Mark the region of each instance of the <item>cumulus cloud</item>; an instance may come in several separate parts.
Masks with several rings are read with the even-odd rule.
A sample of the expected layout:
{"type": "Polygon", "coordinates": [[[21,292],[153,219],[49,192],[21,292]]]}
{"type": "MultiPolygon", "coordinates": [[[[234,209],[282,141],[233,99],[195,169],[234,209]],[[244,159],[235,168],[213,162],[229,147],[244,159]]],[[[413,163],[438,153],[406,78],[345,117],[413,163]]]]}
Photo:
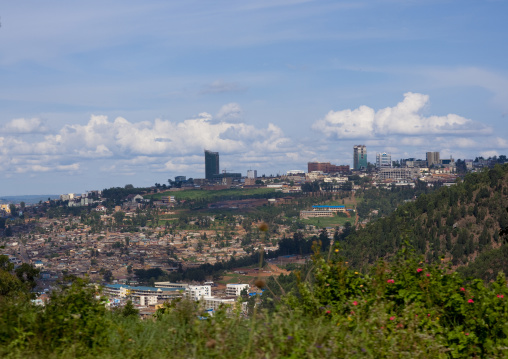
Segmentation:
{"type": "Polygon", "coordinates": [[[104,115],[92,115],[87,124],[67,124],[55,133],[47,134],[35,142],[9,135],[0,137],[0,155],[13,159],[2,167],[17,172],[83,171],[82,163],[89,161],[115,161],[107,167],[103,162],[94,168],[114,169],[124,173],[144,166],[154,171],[163,170],[176,170],[183,171],[203,167],[202,153],[205,148],[236,156],[252,150],[265,154],[286,152],[291,141],[286,138],[280,128],[272,124],[262,128],[236,122],[242,112],[240,106],[233,102],[222,107],[216,117],[222,119],[218,122],[211,114],[204,112],[192,118],[178,122],[161,119],[156,119],[151,121],[131,122],[121,116],[113,120],[104,115]]]}
{"type": "Polygon", "coordinates": [[[412,136],[423,135],[430,135],[487,134],[491,132],[490,128],[478,123],[455,114],[449,114],[445,116],[424,116],[421,111],[428,105],[429,96],[422,94],[409,92],[404,94],[404,99],[395,106],[382,109],[377,111],[367,106],[362,106],[354,110],[349,109],[337,111],[331,111],[322,119],[315,122],[312,127],[329,137],[346,138],[354,139],[359,138],[367,139],[390,135],[408,135],[412,136]]]}
{"type": "Polygon", "coordinates": [[[242,118],[243,113],[242,109],[239,104],[235,103],[230,103],[221,107],[221,108],[215,117],[221,120],[228,122],[239,122],[242,118]]]}
{"type": "Polygon", "coordinates": [[[23,119],[25,118],[17,118],[19,119],[14,119],[8,122],[1,130],[2,132],[10,134],[24,134],[41,133],[45,133],[49,130],[39,118],[23,119]]]}

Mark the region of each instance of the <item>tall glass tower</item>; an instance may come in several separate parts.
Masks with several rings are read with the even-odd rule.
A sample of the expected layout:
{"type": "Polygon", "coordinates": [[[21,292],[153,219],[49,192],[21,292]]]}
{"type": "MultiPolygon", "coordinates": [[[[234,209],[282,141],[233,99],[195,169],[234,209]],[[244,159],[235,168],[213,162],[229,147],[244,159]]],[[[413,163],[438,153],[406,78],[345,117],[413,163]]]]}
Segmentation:
{"type": "Polygon", "coordinates": [[[364,145],[355,145],[354,148],[354,170],[359,170],[366,169],[367,167],[367,153],[366,146],[364,145]]]}
{"type": "Polygon", "coordinates": [[[213,176],[219,174],[219,153],[206,150],[204,151],[205,157],[205,178],[208,180],[212,180],[213,176]]]}

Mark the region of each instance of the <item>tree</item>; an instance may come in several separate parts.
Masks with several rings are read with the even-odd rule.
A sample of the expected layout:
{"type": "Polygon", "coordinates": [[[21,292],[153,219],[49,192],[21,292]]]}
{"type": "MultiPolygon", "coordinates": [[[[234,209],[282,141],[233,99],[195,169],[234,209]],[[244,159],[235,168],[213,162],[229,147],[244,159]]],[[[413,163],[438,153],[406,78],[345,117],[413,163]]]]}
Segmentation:
{"type": "Polygon", "coordinates": [[[127,184],[123,187],[126,189],[134,189],[134,186],[131,184],[127,184]]]}
{"type": "Polygon", "coordinates": [[[11,226],[7,226],[5,230],[5,235],[6,237],[10,237],[14,234],[13,233],[11,226]]]}
{"type": "Polygon", "coordinates": [[[121,225],[122,224],[125,217],[125,212],[121,211],[118,211],[114,213],[113,216],[117,225],[121,225]]]}
{"type": "Polygon", "coordinates": [[[10,204],[9,207],[10,212],[11,216],[14,216],[16,212],[16,206],[14,204],[10,204]]]}
{"type": "Polygon", "coordinates": [[[36,284],[36,278],[38,277],[39,273],[39,269],[37,269],[33,266],[27,263],[22,263],[19,267],[15,269],[15,273],[18,278],[31,289],[35,288],[36,284]]]}
{"type": "Polygon", "coordinates": [[[109,270],[105,270],[103,276],[105,282],[111,282],[112,278],[113,280],[113,275],[111,271],[111,270],[107,269],[109,270]]]}
{"type": "Polygon", "coordinates": [[[129,300],[122,309],[121,314],[124,317],[137,317],[139,313],[139,310],[135,308],[131,300],[129,300]]]}

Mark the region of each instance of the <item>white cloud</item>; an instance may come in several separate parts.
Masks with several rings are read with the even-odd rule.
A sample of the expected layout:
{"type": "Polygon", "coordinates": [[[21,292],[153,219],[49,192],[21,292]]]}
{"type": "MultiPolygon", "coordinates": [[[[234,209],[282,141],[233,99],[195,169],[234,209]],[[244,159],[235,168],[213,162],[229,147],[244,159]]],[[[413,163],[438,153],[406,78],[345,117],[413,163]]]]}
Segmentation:
{"type": "Polygon", "coordinates": [[[376,111],[368,106],[361,106],[357,109],[353,110],[330,111],[324,118],[315,122],[312,127],[329,137],[367,139],[390,135],[428,135],[487,134],[491,132],[490,128],[478,123],[455,114],[449,114],[445,116],[422,116],[422,111],[427,105],[430,98],[426,95],[408,92],[404,94],[404,100],[393,107],[389,107],[376,111]]]}
{"type": "Polygon", "coordinates": [[[499,148],[508,149],[508,140],[503,138],[497,137],[496,137],[489,143],[491,144],[497,148],[499,148]]]}
{"type": "Polygon", "coordinates": [[[111,120],[106,116],[92,115],[87,124],[71,124],[63,126],[58,132],[46,135],[42,138],[23,140],[13,135],[0,137],[0,155],[12,159],[1,167],[7,171],[14,172],[38,172],[61,171],[73,172],[82,171],[86,168],[85,163],[92,161],[104,161],[91,168],[128,173],[144,168],[154,171],[178,171],[195,170],[203,166],[202,153],[205,148],[214,150],[233,157],[252,150],[269,157],[273,154],[287,153],[292,142],[285,137],[281,129],[271,123],[265,128],[258,128],[247,124],[233,122],[241,112],[240,106],[233,102],[222,107],[219,113],[222,121],[216,121],[210,113],[203,112],[193,118],[178,122],[160,119],[132,123],[121,117],[111,120]]]}
{"type": "Polygon", "coordinates": [[[239,122],[242,118],[243,113],[242,109],[239,104],[235,103],[230,103],[221,107],[219,111],[216,116],[219,120],[222,120],[228,122],[239,122]]]}
{"type": "Polygon", "coordinates": [[[45,133],[49,130],[39,118],[23,119],[25,118],[17,118],[19,119],[14,119],[8,122],[4,127],[0,129],[0,131],[5,133],[20,134],[45,133]]]}
{"type": "Polygon", "coordinates": [[[480,152],[480,155],[485,158],[493,157],[495,156],[499,156],[499,152],[494,150],[490,150],[488,151],[484,151],[480,152]]]}

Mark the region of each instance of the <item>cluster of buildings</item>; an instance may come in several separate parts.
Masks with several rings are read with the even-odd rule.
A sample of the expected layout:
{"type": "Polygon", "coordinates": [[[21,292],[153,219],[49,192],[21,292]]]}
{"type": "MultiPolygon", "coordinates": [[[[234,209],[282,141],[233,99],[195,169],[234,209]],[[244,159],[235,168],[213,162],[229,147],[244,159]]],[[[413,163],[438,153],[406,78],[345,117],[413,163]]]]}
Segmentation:
{"type": "MultiPolygon", "coordinates": [[[[307,162],[307,173],[299,170],[292,170],[287,172],[287,176],[298,177],[305,177],[303,181],[316,179],[319,174],[346,175],[367,173],[376,175],[380,180],[387,180],[408,181],[417,179],[423,174],[454,174],[456,170],[456,164],[453,158],[441,160],[439,152],[426,152],[426,160],[410,158],[393,161],[390,153],[383,152],[375,154],[375,163],[371,165],[368,161],[366,145],[354,145],[353,150],[353,167],[346,165],[336,165],[329,162],[307,162]]],[[[198,186],[207,185],[222,185],[229,186],[234,184],[251,186],[259,183],[256,170],[249,170],[246,177],[242,177],[241,173],[229,173],[225,170],[220,173],[219,153],[205,150],[205,179],[194,179],[193,184],[198,186]]],[[[469,168],[473,168],[473,160],[465,160],[469,168]]]]}
{"type": "Polygon", "coordinates": [[[94,191],[89,191],[83,194],[79,195],[73,193],[65,194],[60,195],[60,200],[68,203],[68,207],[75,207],[90,206],[95,204],[100,203],[101,191],[96,190],[94,191]]]}
{"type": "Polygon", "coordinates": [[[226,284],[225,288],[216,289],[212,292],[212,282],[208,282],[203,285],[193,285],[186,283],[155,282],[154,287],[140,286],[132,286],[124,284],[109,284],[104,287],[104,293],[109,299],[108,304],[112,306],[122,306],[128,300],[132,301],[134,305],[144,309],[143,312],[147,313],[152,313],[166,302],[179,298],[185,298],[192,301],[199,301],[202,309],[212,315],[217,310],[221,307],[231,310],[238,305],[242,305],[245,311],[246,302],[240,304],[238,298],[244,293],[251,295],[255,293],[248,293],[251,289],[249,284],[226,284]]]}

